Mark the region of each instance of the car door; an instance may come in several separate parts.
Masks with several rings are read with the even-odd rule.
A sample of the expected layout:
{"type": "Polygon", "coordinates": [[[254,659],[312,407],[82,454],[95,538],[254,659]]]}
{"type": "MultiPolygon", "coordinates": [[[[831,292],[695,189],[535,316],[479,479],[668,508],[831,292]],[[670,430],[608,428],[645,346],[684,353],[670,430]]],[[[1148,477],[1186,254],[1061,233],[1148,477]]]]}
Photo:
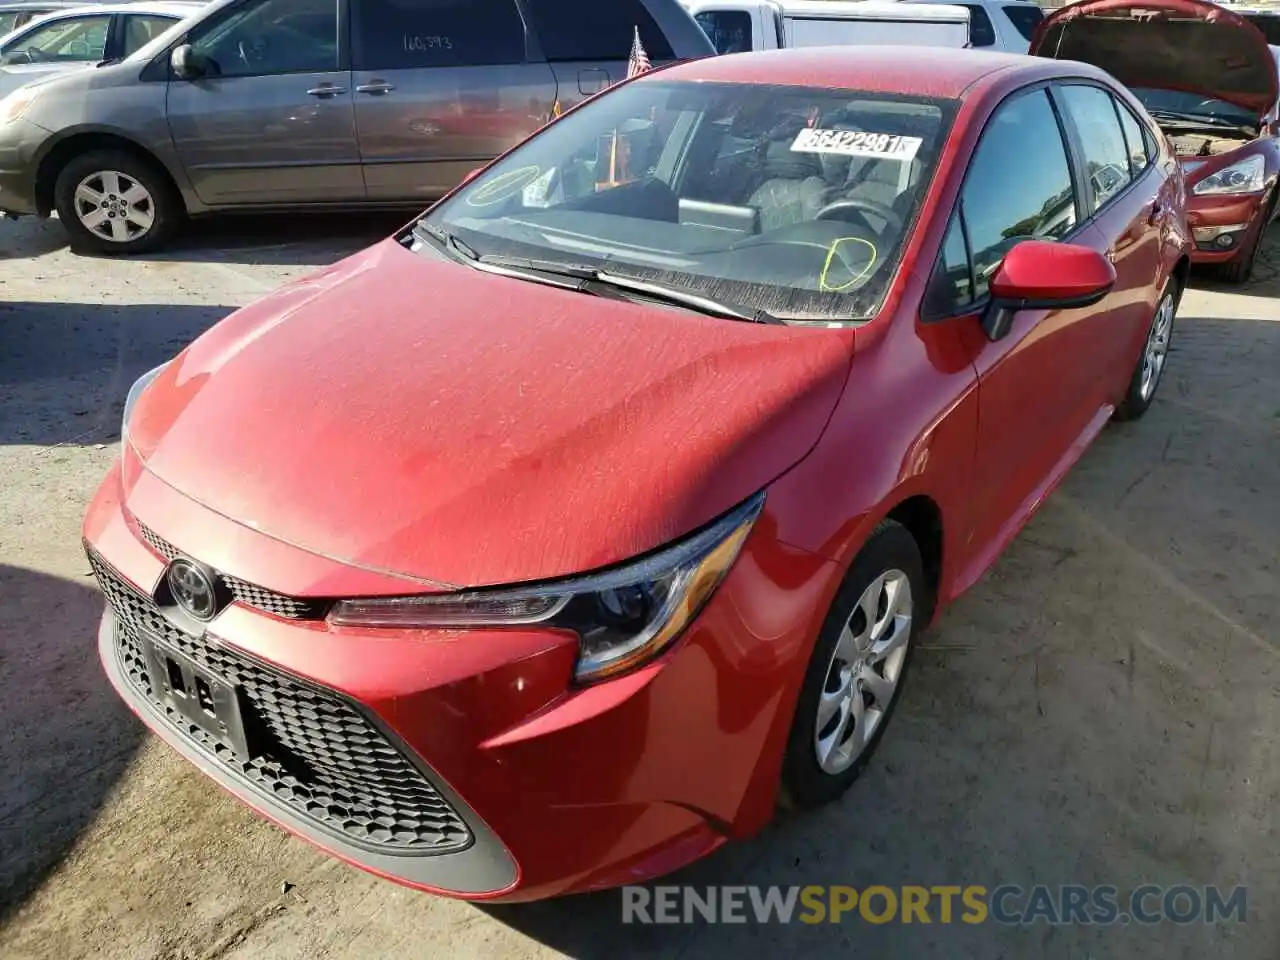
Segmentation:
{"type": "Polygon", "coordinates": [[[1162,173],[1149,163],[1136,173],[1119,111],[1124,109],[1107,90],[1094,84],[1056,84],[1052,93],[1061,110],[1085,185],[1084,205],[1104,244],[1103,251],[1116,268],[1117,282],[1106,302],[1110,309],[1096,311],[1088,321],[1093,353],[1099,360],[1095,392],[1101,402],[1123,384],[1135,361],[1134,342],[1147,328],[1154,313],[1158,294],[1157,281],[1163,264],[1161,226],[1170,213],[1160,205],[1162,173]]]}
{"type": "Polygon", "coordinates": [[[980,321],[989,300],[989,280],[1012,247],[1025,239],[1069,241],[1097,247],[1101,243],[1092,227],[1084,221],[1064,133],[1046,89],[1041,87],[1016,93],[1001,103],[989,119],[969,166],[931,284],[927,317],[959,325],[978,379],[979,417],[969,540],[975,555],[997,548],[1012,531],[1011,524],[1026,511],[1086,429],[1092,416],[1080,392],[1092,375],[1086,330],[1093,308],[1017,311],[1008,334],[992,343],[981,330],[980,321]]]}
{"type": "Polygon", "coordinates": [[[112,20],[110,13],[63,16],[40,22],[9,41],[0,52],[0,97],[16,89],[43,76],[91,66],[104,58],[112,20]]]}
{"type": "Polygon", "coordinates": [[[199,200],[211,206],[347,201],[364,198],[351,87],[340,14],[346,0],[239,0],[195,25],[186,38],[198,63],[208,65],[203,77],[188,81],[171,74],[167,87],[167,119],[173,143],[199,200]]]}
{"type": "Polygon", "coordinates": [[[642,46],[651,63],[661,63],[675,58],[671,45],[641,0],[611,0],[607,4],[596,0],[522,0],[541,51],[554,70],[561,107],[567,109],[575,103],[625,78],[635,36],[638,29],[642,46]]]}
{"type": "Polygon", "coordinates": [[[515,145],[547,121],[555,99],[555,80],[547,64],[530,62],[526,54],[526,27],[514,0],[354,0],[352,27],[355,109],[364,179],[370,200],[433,199],[448,191],[473,169],[515,145]]]}

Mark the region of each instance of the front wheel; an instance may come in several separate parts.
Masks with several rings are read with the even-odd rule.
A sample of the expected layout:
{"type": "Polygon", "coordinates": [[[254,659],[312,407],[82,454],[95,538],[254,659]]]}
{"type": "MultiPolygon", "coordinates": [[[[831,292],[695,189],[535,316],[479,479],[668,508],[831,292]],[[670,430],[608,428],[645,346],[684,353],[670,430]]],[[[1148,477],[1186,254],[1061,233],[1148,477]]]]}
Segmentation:
{"type": "Polygon", "coordinates": [[[886,520],[876,529],[854,561],[836,597],[816,643],[802,686],[783,765],[783,799],[796,807],[813,807],[838,799],[862,772],[878,745],[898,701],[911,656],[915,631],[924,626],[923,618],[928,607],[921,554],[914,538],[901,524],[886,520]]]}
{"type": "Polygon", "coordinates": [[[1142,354],[1133,373],[1124,399],[1115,411],[1114,418],[1121,421],[1137,419],[1145,413],[1153,400],[1164,370],[1172,339],[1178,296],[1176,281],[1170,280],[1161,296],[1149,328],[1142,354]]]}
{"type": "Polygon", "coordinates": [[[181,200],[163,173],[146,160],[124,151],[98,150],[75,157],[59,172],[54,191],[55,207],[71,238],[73,247],[109,254],[137,253],[157,248],[166,240],[183,213],[181,200]]]}

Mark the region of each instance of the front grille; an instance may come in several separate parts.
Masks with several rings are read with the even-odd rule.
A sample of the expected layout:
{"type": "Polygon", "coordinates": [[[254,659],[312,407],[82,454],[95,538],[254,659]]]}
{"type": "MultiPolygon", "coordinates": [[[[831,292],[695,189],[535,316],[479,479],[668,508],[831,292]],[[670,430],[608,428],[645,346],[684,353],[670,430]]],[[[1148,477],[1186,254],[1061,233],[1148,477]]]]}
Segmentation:
{"type": "Polygon", "coordinates": [[[436,854],[457,852],[471,844],[473,835],[461,817],[412,763],[354,706],[335,694],[288,675],[206,638],[188,633],[169,620],[152,599],[135,590],[91,550],[88,556],[103,592],[118,621],[115,643],[118,661],[130,685],[184,736],[218,759],[229,774],[260,787],[298,815],[358,846],[399,854],[436,854]],[[258,746],[251,759],[242,759],[166,703],[152,685],[140,636],[144,633],[168,645],[240,691],[245,728],[253,728],[258,746]]]}
{"type": "MultiPolygon", "coordinates": [[[[322,619],[328,608],[328,601],[293,597],[277,593],[225,574],[219,574],[220,580],[235,599],[259,610],[287,619],[322,619]]],[[[143,539],[165,560],[172,561],[182,554],[179,550],[144,524],[139,523],[138,527],[143,539]]]]}

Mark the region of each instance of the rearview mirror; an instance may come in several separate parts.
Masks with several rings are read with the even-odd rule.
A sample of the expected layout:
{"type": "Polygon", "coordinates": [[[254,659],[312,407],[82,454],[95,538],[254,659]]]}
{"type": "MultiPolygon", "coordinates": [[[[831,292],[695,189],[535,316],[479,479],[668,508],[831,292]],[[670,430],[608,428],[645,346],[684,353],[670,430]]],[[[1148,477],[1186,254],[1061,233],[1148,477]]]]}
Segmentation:
{"type": "Polygon", "coordinates": [[[204,68],[202,59],[190,44],[184,43],[175,48],[171,53],[170,60],[171,68],[177,77],[184,80],[194,80],[204,75],[204,68]]]}
{"type": "Polygon", "coordinates": [[[1017,311],[1031,309],[1064,309],[1086,307],[1099,302],[1112,288],[1116,280],[1115,268],[1107,258],[1091,248],[1073,244],[1027,239],[1015,245],[1006,255],[990,281],[991,303],[982,319],[982,326],[989,340],[996,341],[1007,335],[1017,311]]]}

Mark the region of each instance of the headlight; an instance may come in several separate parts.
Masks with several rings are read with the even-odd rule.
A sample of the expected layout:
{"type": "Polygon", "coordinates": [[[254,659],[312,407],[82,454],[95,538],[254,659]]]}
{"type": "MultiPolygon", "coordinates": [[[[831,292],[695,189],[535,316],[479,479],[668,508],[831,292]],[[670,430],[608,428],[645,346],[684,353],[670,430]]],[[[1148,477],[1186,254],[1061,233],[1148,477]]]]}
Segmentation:
{"type": "Polygon", "coordinates": [[[333,624],[371,627],[424,628],[451,628],[540,625],[571,631],[579,636],[579,655],[574,677],[581,683],[611,678],[647,662],[665,650],[691,622],[731,568],[762,507],[765,498],[761,492],[694,535],[674,545],[610,571],[574,579],[520,587],[477,590],[456,594],[343,600],[336,604],[328,617],[333,624]]]}
{"type": "Polygon", "coordinates": [[[0,100],[0,125],[6,124],[22,117],[38,95],[38,89],[24,89],[20,88],[0,100]]]}
{"type": "Polygon", "coordinates": [[[1193,189],[1194,195],[1209,195],[1240,194],[1258,192],[1264,188],[1265,164],[1263,156],[1255,155],[1211,174],[1196,184],[1193,189]]]}
{"type": "Polygon", "coordinates": [[[167,362],[150,370],[137,379],[128,391],[123,409],[121,425],[121,438],[122,442],[127,438],[128,424],[133,409],[138,399],[147,386],[168,366],[167,362]]]}

